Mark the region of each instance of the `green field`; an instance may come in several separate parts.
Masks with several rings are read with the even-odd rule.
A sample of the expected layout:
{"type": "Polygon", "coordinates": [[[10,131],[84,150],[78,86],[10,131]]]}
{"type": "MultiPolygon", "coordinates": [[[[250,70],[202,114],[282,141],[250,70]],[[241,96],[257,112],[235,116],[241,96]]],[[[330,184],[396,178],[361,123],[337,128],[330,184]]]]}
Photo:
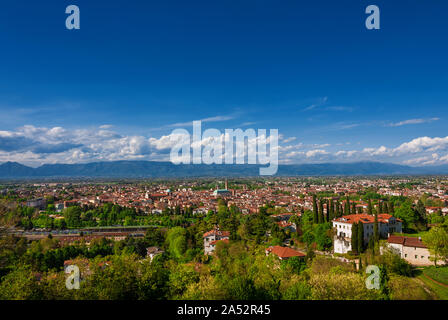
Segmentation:
{"type": "Polygon", "coordinates": [[[427,231],[421,231],[423,232],[413,233],[395,233],[394,235],[400,236],[413,237],[423,237],[423,235],[427,234],[427,231]]]}
{"type": "Polygon", "coordinates": [[[428,279],[427,277],[422,274],[423,275],[418,276],[419,279],[436,295],[439,300],[448,300],[448,288],[441,286],[428,279]]]}
{"type": "Polygon", "coordinates": [[[436,281],[442,283],[446,285],[448,285],[448,267],[439,267],[431,266],[433,267],[428,267],[423,270],[423,273],[431,278],[436,281]]]}
{"type": "Polygon", "coordinates": [[[427,289],[431,290],[437,299],[444,300],[448,300],[448,271],[448,267],[437,267],[439,268],[431,267],[427,267],[422,270],[418,270],[417,273],[418,274],[417,278],[422,281],[427,289]],[[447,286],[434,282],[436,281],[445,284],[447,286]]]}

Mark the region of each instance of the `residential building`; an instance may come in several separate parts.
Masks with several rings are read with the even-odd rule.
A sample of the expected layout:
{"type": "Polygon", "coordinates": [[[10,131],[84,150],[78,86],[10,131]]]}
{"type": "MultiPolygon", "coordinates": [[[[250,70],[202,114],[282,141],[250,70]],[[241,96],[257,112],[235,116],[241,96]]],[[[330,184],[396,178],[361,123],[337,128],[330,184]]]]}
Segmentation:
{"type": "Polygon", "coordinates": [[[147,250],[147,256],[150,260],[151,261],[153,260],[155,256],[159,255],[164,253],[165,252],[158,247],[148,247],[147,250]]]}
{"type": "Polygon", "coordinates": [[[216,243],[219,241],[223,241],[227,242],[229,241],[230,233],[229,231],[223,231],[219,230],[219,227],[216,227],[216,228],[212,230],[207,232],[203,235],[204,241],[204,253],[207,255],[211,254],[215,249],[216,247],[216,243]]]}
{"type": "MultiPolygon", "coordinates": [[[[394,252],[398,254],[402,258],[407,261],[411,264],[417,266],[427,266],[435,264],[430,259],[430,253],[426,245],[425,245],[420,237],[413,237],[399,236],[391,235],[388,239],[387,244],[390,249],[394,252]]],[[[445,264],[445,261],[439,261],[438,264],[445,264]]]]}
{"type": "Polygon", "coordinates": [[[296,257],[303,258],[307,255],[306,254],[288,247],[276,246],[271,246],[267,248],[265,252],[267,257],[269,254],[273,254],[276,256],[281,260],[286,260],[292,257],[296,257]]]}
{"type": "Polygon", "coordinates": [[[35,208],[39,209],[44,210],[46,206],[46,200],[43,198],[38,198],[36,199],[29,200],[26,202],[26,206],[28,207],[35,208]]]}
{"type": "MultiPolygon", "coordinates": [[[[375,217],[372,215],[362,213],[364,214],[353,214],[340,217],[333,220],[333,227],[336,232],[334,239],[334,253],[346,253],[352,250],[351,246],[352,226],[355,223],[361,223],[364,229],[364,244],[368,244],[369,240],[374,234],[374,227],[375,217]]],[[[381,238],[387,238],[392,233],[402,233],[402,222],[400,219],[396,218],[389,214],[378,214],[378,230],[381,238]]]]}

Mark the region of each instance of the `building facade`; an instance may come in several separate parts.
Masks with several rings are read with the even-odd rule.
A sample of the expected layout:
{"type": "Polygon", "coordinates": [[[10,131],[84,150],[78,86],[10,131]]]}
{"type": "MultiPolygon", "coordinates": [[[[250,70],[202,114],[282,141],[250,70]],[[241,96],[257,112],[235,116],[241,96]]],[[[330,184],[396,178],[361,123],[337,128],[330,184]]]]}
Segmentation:
{"type": "Polygon", "coordinates": [[[204,254],[208,255],[212,253],[215,249],[218,241],[223,241],[227,242],[229,241],[230,233],[229,231],[223,231],[219,230],[219,227],[207,232],[203,235],[204,241],[204,254]]]}
{"type": "MultiPolygon", "coordinates": [[[[352,250],[351,245],[352,229],[353,223],[360,223],[364,229],[364,244],[368,243],[370,239],[374,234],[374,226],[375,218],[373,215],[363,214],[354,214],[350,215],[347,215],[333,220],[333,227],[336,232],[334,239],[334,252],[343,254],[352,250]]],[[[400,219],[396,218],[389,214],[378,214],[378,230],[381,238],[387,238],[392,233],[402,233],[402,222],[400,219]]]]}
{"type": "MultiPolygon", "coordinates": [[[[391,235],[388,239],[387,246],[395,253],[399,255],[403,259],[407,261],[411,264],[417,266],[425,266],[434,265],[434,262],[430,260],[431,255],[427,247],[423,242],[421,238],[412,237],[398,236],[391,235]]],[[[441,265],[446,263],[443,261],[438,261],[438,262],[441,265]]]]}

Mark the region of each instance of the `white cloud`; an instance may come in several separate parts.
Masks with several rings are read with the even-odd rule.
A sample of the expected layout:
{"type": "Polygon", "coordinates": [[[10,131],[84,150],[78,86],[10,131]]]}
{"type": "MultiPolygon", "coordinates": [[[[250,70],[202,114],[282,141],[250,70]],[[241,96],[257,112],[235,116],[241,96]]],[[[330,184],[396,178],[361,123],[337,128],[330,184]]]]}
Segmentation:
{"type": "Polygon", "coordinates": [[[314,156],[322,155],[326,155],[329,153],[326,151],[321,149],[317,149],[315,150],[311,150],[306,152],[305,154],[307,158],[316,157],[314,156]]]}
{"type": "MultiPolygon", "coordinates": [[[[183,137],[172,133],[158,137],[138,135],[125,135],[112,131],[110,127],[103,126],[94,128],[70,129],[59,127],[46,128],[27,125],[10,131],[0,131],[0,162],[15,161],[31,165],[37,165],[45,163],[71,163],[96,161],[141,159],[148,160],[169,160],[170,149],[183,137]]],[[[419,137],[395,146],[361,147],[350,147],[343,143],[333,143],[305,144],[301,142],[296,142],[296,137],[283,138],[278,147],[279,161],[283,163],[330,162],[349,162],[367,160],[401,163],[412,165],[434,165],[448,163],[448,136],[446,137],[419,137]]],[[[207,138],[198,143],[203,146],[208,146],[214,143],[212,138],[207,138]]],[[[266,137],[254,137],[253,143],[258,139],[266,139],[266,137]]],[[[220,139],[226,139],[223,133],[220,139]]],[[[248,152],[245,147],[246,157],[248,152]]]]}
{"type": "Polygon", "coordinates": [[[446,149],[448,146],[448,136],[443,138],[437,137],[433,138],[427,137],[420,137],[412,140],[408,142],[402,144],[398,147],[392,151],[398,154],[416,153],[426,151],[433,151],[446,149]]]}
{"type": "Polygon", "coordinates": [[[303,111],[309,111],[319,107],[323,105],[328,101],[328,97],[323,97],[318,99],[316,99],[318,100],[314,103],[303,109],[303,111]]]}
{"type": "MultiPolygon", "coordinates": [[[[196,121],[200,121],[205,123],[208,122],[218,122],[231,120],[235,118],[235,115],[229,115],[225,116],[217,116],[205,118],[196,121]]],[[[176,128],[184,127],[188,127],[192,126],[193,122],[194,121],[190,121],[188,122],[176,123],[169,125],[165,126],[168,127],[178,127],[176,128]]]]}
{"type": "Polygon", "coordinates": [[[284,142],[282,143],[288,143],[296,140],[296,137],[291,137],[284,139],[283,140],[282,137],[278,137],[284,142]]]}
{"type": "Polygon", "coordinates": [[[406,125],[419,124],[423,123],[427,123],[440,120],[439,118],[435,117],[433,118],[428,118],[424,119],[422,118],[414,119],[410,119],[402,121],[396,123],[392,123],[388,124],[388,126],[395,127],[406,125]]]}

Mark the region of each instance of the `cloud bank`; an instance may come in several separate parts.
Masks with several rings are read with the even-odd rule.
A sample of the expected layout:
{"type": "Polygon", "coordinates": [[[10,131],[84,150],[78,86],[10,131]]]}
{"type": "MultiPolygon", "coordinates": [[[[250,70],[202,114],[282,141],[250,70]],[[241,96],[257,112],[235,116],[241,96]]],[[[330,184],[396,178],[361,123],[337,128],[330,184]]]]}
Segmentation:
{"type": "MultiPolygon", "coordinates": [[[[36,166],[46,163],[82,163],[95,161],[138,160],[169,161],[169,154],[172,146],[176,143],[171,134],[159,136],[125,135],[113,131],[113,126],[107,125],[86,129],[70,129],[59,127],[47,128],[28,125],[9,131],[0,131],[0,163],[8,161],[15,161],[32,166],[36,166]]],[[[431,165],[448,164],[448,137],[429,137],[425,136],[406,141],[396,146],[361,147],[348,149],[351,145],[342,142],[332,145],[327,143],[317,144],[307,144],[296,137],[281,137],[278,149],[280,163],[289,164],[298,163],[339,162],[349,162],[366,160],[390,162],[412,165],[431,165]]],[[[200,143],[204,146],[214,142],[209,139],[205,139],[200,143]]]]}

